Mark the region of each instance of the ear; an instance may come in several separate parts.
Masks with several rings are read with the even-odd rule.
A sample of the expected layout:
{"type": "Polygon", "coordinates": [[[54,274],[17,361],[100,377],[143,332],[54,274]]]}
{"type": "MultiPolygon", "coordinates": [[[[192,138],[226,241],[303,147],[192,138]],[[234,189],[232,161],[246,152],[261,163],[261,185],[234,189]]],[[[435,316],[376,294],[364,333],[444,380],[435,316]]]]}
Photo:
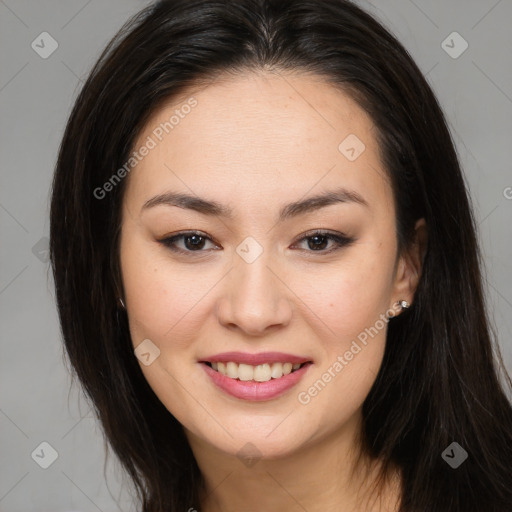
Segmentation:
{"type": "Polygon", "coordinates": [[[428,232],[426,223],[424,218],[420,218],[415,225],[415,232],[413,240],[400,257],[397,267],[392,297],[394,298],[393,304],[400,300],[405,300],[412,304],[414,300],[414,296],[422,273],[423,264],[428,242],[428,232]]]}

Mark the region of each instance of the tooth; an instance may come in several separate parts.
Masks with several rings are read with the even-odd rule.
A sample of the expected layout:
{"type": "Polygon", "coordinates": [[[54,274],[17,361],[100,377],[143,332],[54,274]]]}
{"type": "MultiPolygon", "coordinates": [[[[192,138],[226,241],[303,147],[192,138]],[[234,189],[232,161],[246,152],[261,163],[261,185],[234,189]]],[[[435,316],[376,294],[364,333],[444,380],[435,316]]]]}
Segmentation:
{"type": "Polygon", "coordinates": [[[248,381],[253,380],[259,382],[264,382],[284,376],[289,374],[293,371],[299,369],[301,365],[300,363],[266,363],[254,366],[246,364],[233,362],[211,362],[211,368],[232,379],[238,379],[242,381],[248,381]]]}
{"type": "Polygon", "coordinates": [[[238,378],[238,367],[237,363],[233,362],[227,362],[226,365],[226,372],[227,376],[234,379],[238,378]]]}
{"type": "Polygon", "coordinates": [[[240,364],[238,368],[238,378],[242,381],[246,381],[253,380],[253,376],[254,372],[253,367],[250,365],[244,364],[240,364]]]}
{"type": "Polygon", "coordinates": [[[275,379],[275,378],[279,378],[283,376],[283,368],[281,363],[277,362],[278,363],[273,363],[271,366],[271,377],[275,379]]]}
{"type": "Polygon", "coordinates": [[[254,373],[253,380],[260,382],[270,381],[271,377],[270,364],[263,364],[259,365],[254,368],[254,373]]]}

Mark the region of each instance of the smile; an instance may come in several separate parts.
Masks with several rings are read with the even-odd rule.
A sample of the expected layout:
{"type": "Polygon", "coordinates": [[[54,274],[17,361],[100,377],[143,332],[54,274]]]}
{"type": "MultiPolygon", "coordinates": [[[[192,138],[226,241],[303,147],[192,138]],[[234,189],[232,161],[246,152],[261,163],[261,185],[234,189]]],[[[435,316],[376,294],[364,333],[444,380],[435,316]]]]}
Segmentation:
{"type": "Polygon", "coordinates": [[[214,386],[225,394],[239,399],[256,402],[276,399],[295,387],[313,365],[312,362],[298,363],[265,363],[255,366],[248,365],[243,363],[239,364],[234,362],[224,362],[211,363],[204,361],[199,363],[214,386]],[[217,364],[217,369],[213,369],[213,364],[217,364]],[[227,375],[228,370],[233,377],[227,375]],[[276,377],[271,376],[273,371],[276,377]],[[222,373],[223,369],[226,374],[222,373]]]}
{"type": "Polygon", "coordinates": [[[266,382],[272,379],[279,379],[286,375],[294,372],[299,369],[304,364],[287,362],[283,363],[278,362],[255,365],[233,362],[206,362],[211,368],[219,373],[232,379],[237,379],[241,381],[247,381],[266,382]]]}

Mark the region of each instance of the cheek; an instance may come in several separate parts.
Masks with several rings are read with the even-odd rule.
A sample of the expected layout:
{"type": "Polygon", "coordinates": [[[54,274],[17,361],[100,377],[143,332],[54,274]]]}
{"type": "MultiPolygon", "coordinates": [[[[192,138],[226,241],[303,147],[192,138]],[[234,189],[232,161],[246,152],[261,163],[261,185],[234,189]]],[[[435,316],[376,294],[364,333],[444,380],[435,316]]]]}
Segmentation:
{"type": "Polygon", "coordinates": [[[384,353],[388,321],[386,313],[389,308],[389,301],[391,286],[390,260],[385,255],[367,250],[358,252],[358,257],[350,260],[345,260],[344,265],[334,269],[324,270],[322,275],[316,274],[314,281],[311,276],[301,281],[303,291],[309,290],[304,301],[315,314],[311,317],[323,334],[320,338],[324,354],[314,378],[305,384],[301,391],[306,393],[303,403],[309,400],[316,401],[317,413],[330,415],[332,411],[328,404],[338,404],[337,412],[349,414],[362,404],[370,389],[381,365],[384,353]]]}
{"type": "Polygon", "coordinates": [[[205,291],[213,287],[215,283],[212,277],[206,272],[199,278],[196,272],[185,271],[177,265],[171,265],[160,247],[134,241],[122,248],[121,263],[125,293],[129,309],[130,328],[134,345],[147,337],[160,346],[167,340],[172,339],[175,347],[187,344],[187,333],[194,332],[193,320],[205,298],[205,291]],[[188,332],[183,332],[185,324],[188,332]]]}
{"type": "Polygon", "coordinates": [[[329,327],[330,334],[322,338],[323,346],[327,359],[323,362],[327,369],[334,365],[339,360],[338,355],[342,358],[343,371],[335,372],[347,374],[355,372],[350,378],[346,380],[346,385],[351,386],[363,378],[367,368],[370,374],[374,374],[380,365],[385,343],[388,322],[385,315],[388,308],[387,303],[388,297],[385,280],[372,279],[370,285],[367,280],[352,272],[350,278],[340,277],[338,281],[334,281],[316,297],[317,302],[316,309],[321,312],[318,316],[324,324],[329,327]]]}
{"type": "Polygon", "coordinates": [[[297,393],[297,399],[310,421],[314,422],[318,431],[326,434],[333,431],[350,418],[362,405],[374,383],[382,362],[385,348],[388,320],[381,317],[387,311],[386,278],[373,278],[367,283],[367,272],[340,273],[326,286],[317,289],[318,293],[312,293],[309,299],[314,305],[310,308],[319,311],[316,323],[319,329],[326,324],[330,329],[323,329],[319,340],[322,346],[323,354],[314,373],[303,383],[297,393]]]}
{"type": "Polygon", "coordinates": [[[330,328],[331,335],[337,336],[341,340],[346,340],[351,337],[356,337],[361,331],[375,323],[389,308],[390,304],[389,300],[392,286],[391,263],[386,259],[384,254],[374,255],[370,253],[363,254],[359,253],[352,258],[344,260],[342,264],[319,270],[318,272],[307,274],[300,280],[300,287],[296,288],[297,294],[304,302],[318,317],[317,322],[321,321],[330,328]]]}

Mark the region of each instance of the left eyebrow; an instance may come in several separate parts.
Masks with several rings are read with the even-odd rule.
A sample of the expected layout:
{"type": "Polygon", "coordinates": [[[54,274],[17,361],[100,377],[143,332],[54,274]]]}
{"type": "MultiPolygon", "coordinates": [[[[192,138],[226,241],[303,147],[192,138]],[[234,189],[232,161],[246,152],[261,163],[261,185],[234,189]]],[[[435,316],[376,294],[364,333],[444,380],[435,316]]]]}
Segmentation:
{"type": "MultiPolygon", "coordinates": [[[[361,205],[369,208],[369,204],[358,192],[344,188],[339,188],[335,190],[329,191],[284,205],[281,209],[279,215],[279,222],[335,204],[342,203],[352,203],[361,205]]],[[[183,193],[168,192],[153,197],[144,203],[142,210],[148,209],[160,205],[175,206],[181,208],[194,210],[204,215],[222,217],[230,219],[234,219],[234,214],[232,209],[215,201],[209,200],[183,193]]]]}
{"type": "Polygon", "coordinates": [[[327,191],[317,195],[308,198],[287,204],[281,209],[279,217],[280,221],[335,204],[340,203],[352,203],[362,205],[369,209],[369,204],[358,192],[341,187],[332,191],[327,191]]]}

